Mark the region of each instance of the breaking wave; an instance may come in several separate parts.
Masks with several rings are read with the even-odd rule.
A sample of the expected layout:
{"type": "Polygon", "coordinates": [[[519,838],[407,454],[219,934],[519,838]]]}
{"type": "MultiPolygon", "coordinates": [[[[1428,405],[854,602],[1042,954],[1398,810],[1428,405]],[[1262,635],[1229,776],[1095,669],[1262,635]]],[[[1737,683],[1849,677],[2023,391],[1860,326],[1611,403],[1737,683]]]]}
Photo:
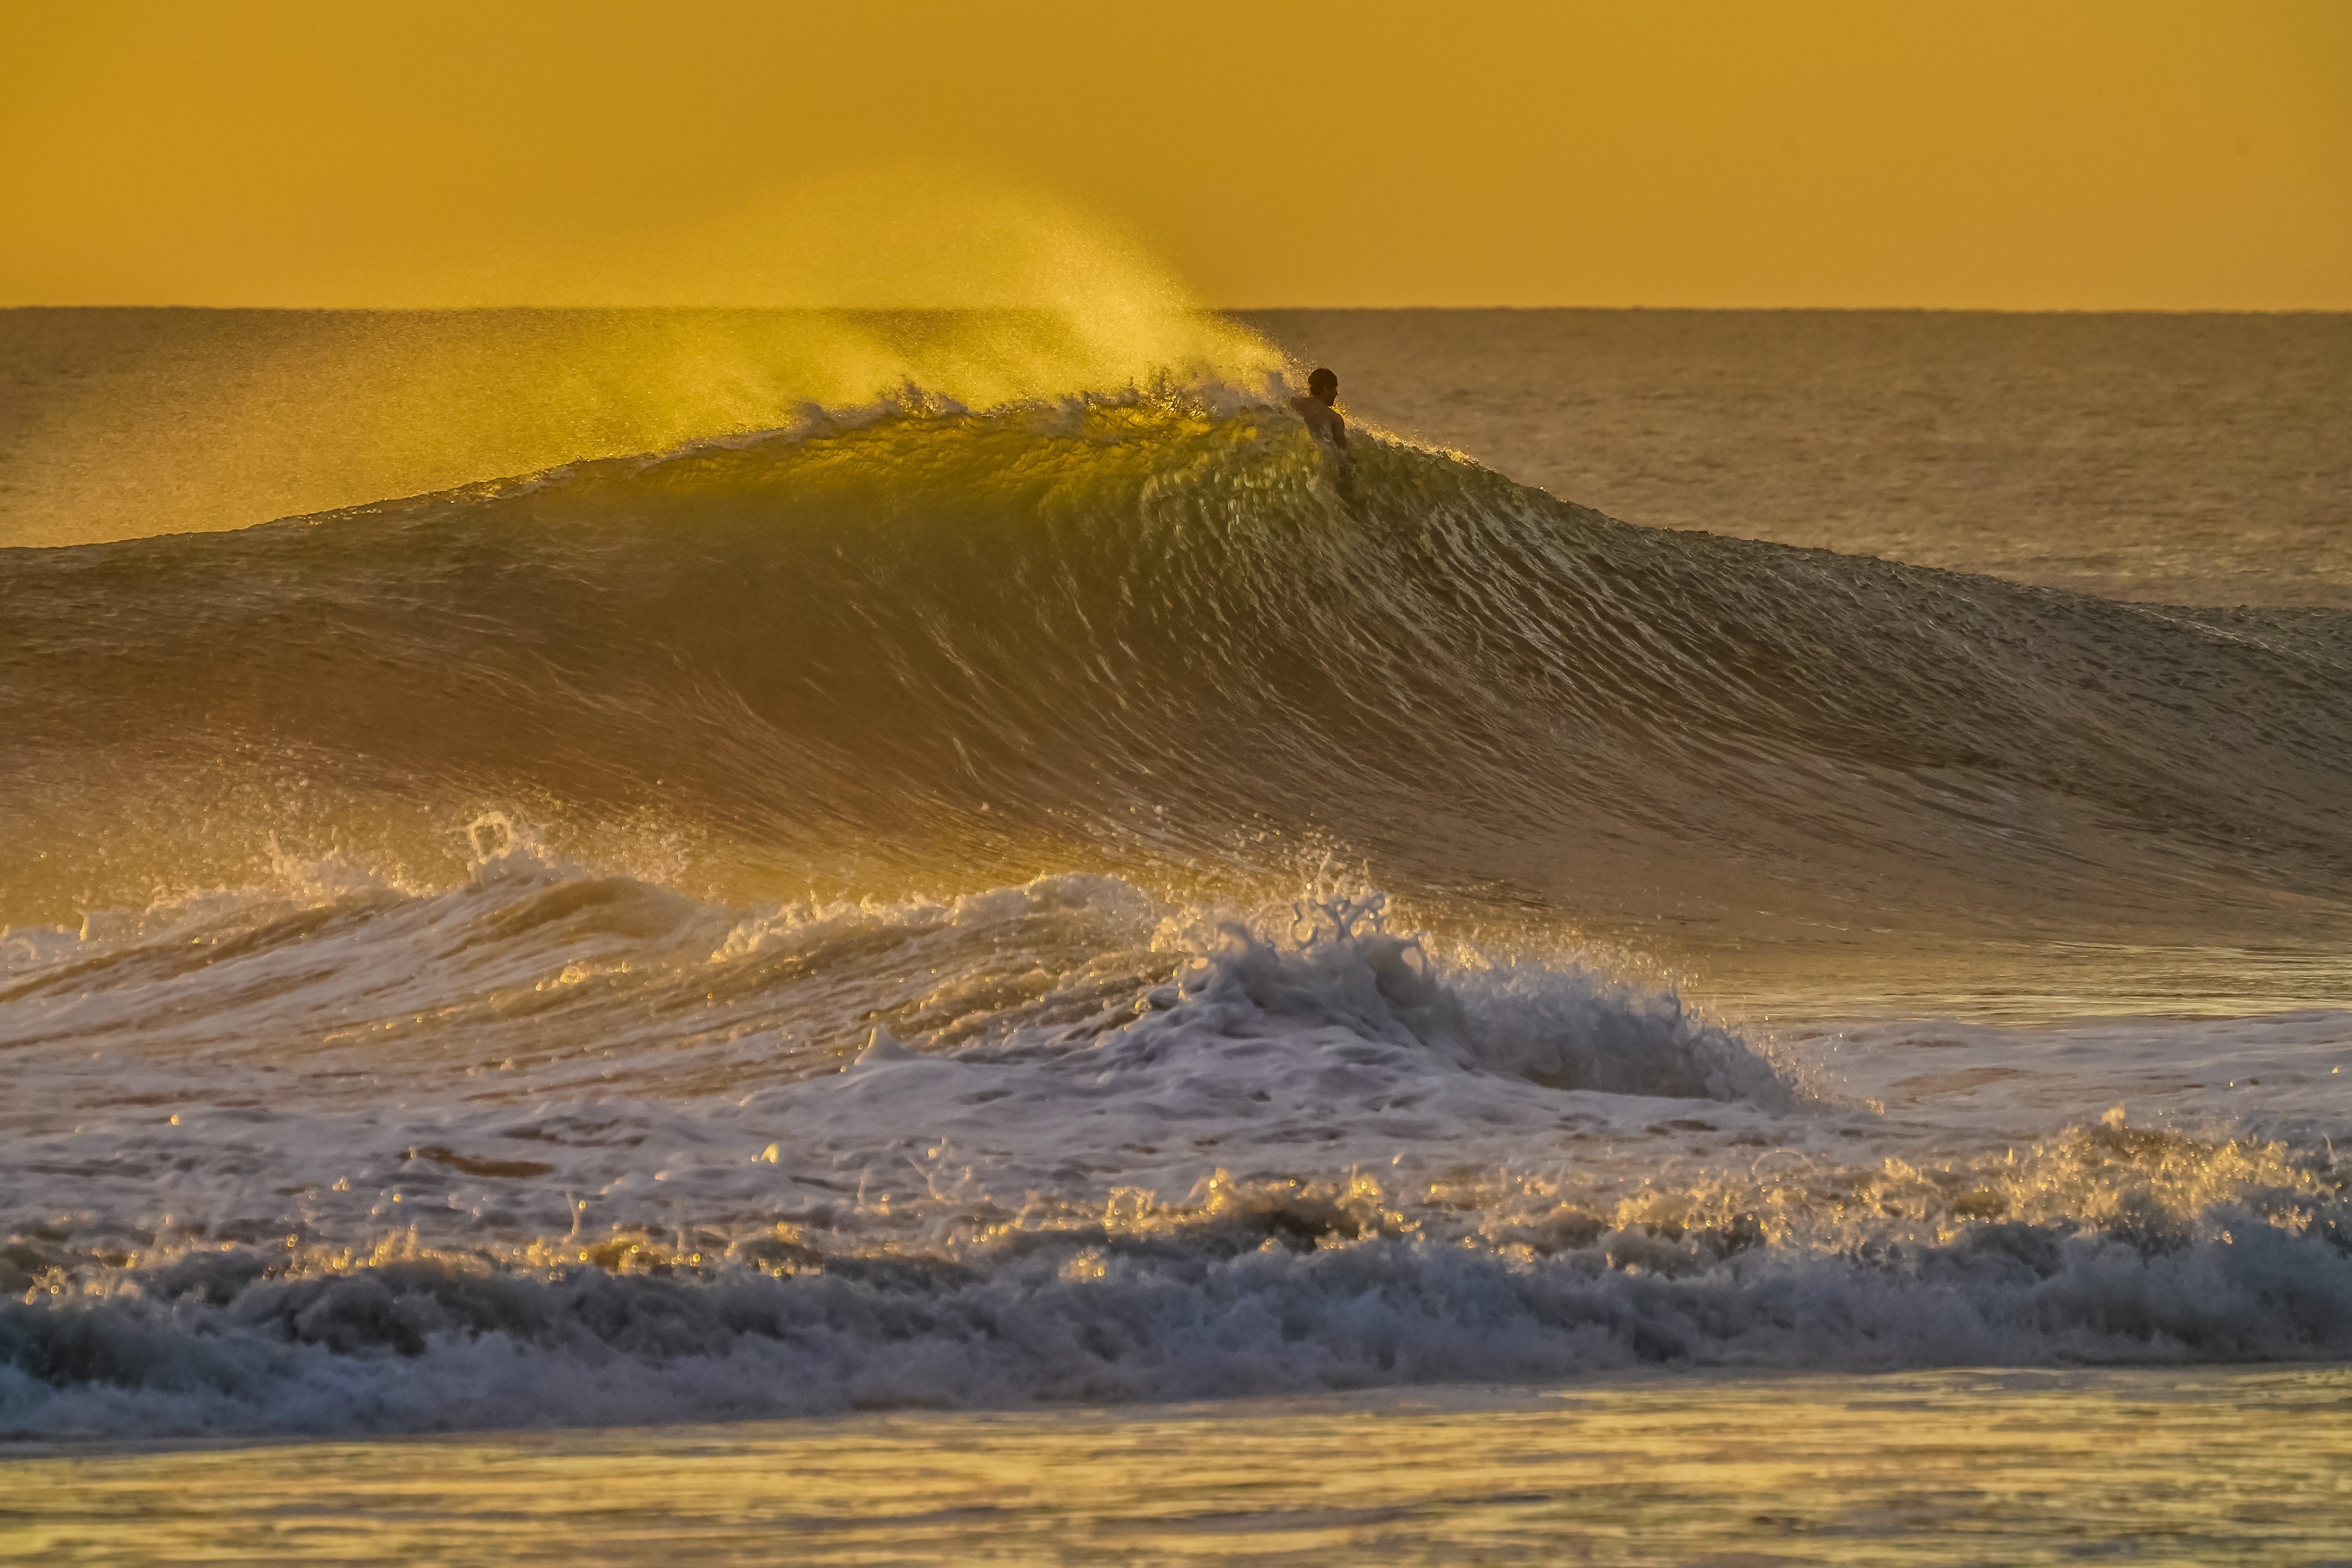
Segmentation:
{"type": "Polygon", "coordinates": [[[0,553],[0,727],[10,828],[0,846],[0,1050],[17,1096],[0,1176],[0,1428],[16,1434],[394,1431],[1561,1376],[1641,1362],[1794,1367],[2341,1356],[2352,1351],[2352,1258],[2331,1087],[2352,1026],[2323,1006],[2271,1027],[2141,1020],[2074,1036],[1917,1021],[1823,1037],[1691,1005],[1671,973],[1767,973],[1814,1018],[1856,1004],[1875,969],[1943,962],[1984,992],[2008,948],[2085,953],[2074,1004],[2165,980],[2193,949],[2231,996],[2340,995],[2352,839],[2352,619],[2116,604],[1829,553],[1632,527],[1371,431],[1341,460],[1258,400],[1200,388],[975,412],[919,398],[781,431],[224,533],[0,553]]]}

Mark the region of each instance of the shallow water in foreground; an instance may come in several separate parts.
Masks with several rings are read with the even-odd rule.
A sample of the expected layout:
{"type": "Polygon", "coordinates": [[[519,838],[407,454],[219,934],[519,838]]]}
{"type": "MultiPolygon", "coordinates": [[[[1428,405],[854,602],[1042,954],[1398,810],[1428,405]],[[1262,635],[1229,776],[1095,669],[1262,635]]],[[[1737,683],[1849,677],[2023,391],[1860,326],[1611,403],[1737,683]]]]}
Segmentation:
{"type": "Polygon", "coordinates": [[[2289,1369],[2149,1369],[1741,1377],[1685,1373],[1602,1379],[1556,1391],[1481,1388],[1055,1412],[870,1415],[804,1421],[313,1444],[111,1449],[31,1447],[0,1465],[0,1562],[742,1563],[2029,1563],[2071,1562],[2321,1564],[2352,1560],[2352,1366],[2289,1369]]]}

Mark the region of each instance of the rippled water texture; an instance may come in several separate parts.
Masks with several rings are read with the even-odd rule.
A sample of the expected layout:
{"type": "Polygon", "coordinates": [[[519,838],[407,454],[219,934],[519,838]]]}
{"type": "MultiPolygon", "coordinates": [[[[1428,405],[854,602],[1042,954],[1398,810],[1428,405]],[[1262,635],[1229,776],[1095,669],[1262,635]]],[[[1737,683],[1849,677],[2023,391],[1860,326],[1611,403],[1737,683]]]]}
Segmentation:
{"type": "Polygon", "coordinates": [[[2121,1561],[2204,1565],[2336,1563],[2352,1524],[2352,1425],[2341,1371],[1603,1380],[1552,1392],[1478,1390],[1046,1415],[863,1416],[790,1425],[20,1458],[9,1472],[25,1489],[0,1558],[107,1563],[303,1555],[355,1563],[1490,1563],[1956,1564],[2121,1561]]]}

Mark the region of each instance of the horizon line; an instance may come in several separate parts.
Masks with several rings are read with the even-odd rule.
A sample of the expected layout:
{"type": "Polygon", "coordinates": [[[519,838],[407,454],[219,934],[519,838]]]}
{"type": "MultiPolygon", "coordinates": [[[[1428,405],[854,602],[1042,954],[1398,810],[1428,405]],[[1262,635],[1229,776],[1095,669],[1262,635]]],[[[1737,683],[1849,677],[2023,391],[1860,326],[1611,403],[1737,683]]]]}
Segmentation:
{"type": "MultiPolygon", "coordinates": [[[[1285,312],[1545,312],[1762,314],[1854,314],[2242,316],[2348,315],[2352,304],[2272,306],[2131,306],[1795,305],[1390,304],[1184,305],[1175,312],[1224,315],[1285,312]]],[[[1053,305],[823,304],[535,304],[531,303],[350,305],[212,304],[179,302],[54,303],[35,301],[0,305],[0,310],[158,310],[303,314],[452,314],[531,311],[561,312],[686,311],[873,314],[1004,312],[1065,315],[1081,313],[1053,305]]]]}

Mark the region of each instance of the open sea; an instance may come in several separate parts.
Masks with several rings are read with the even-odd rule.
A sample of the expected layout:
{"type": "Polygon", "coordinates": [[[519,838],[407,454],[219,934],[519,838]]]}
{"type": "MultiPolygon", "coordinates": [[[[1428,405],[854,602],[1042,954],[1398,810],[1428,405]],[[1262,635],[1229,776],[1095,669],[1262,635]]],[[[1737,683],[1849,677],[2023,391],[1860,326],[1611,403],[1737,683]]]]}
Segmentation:
{"type": "Polygon", "coordinates": [[[16,311],[0,321],[0,1561],[404,1563],[2352,1563],[2352,317],[1615,311],[1304,311],[1087,321],[1044,313],[16,311]],[[1349,452],[1321,447],[1285,403],[1315,363],[1339,371],[1349,452]]]}

